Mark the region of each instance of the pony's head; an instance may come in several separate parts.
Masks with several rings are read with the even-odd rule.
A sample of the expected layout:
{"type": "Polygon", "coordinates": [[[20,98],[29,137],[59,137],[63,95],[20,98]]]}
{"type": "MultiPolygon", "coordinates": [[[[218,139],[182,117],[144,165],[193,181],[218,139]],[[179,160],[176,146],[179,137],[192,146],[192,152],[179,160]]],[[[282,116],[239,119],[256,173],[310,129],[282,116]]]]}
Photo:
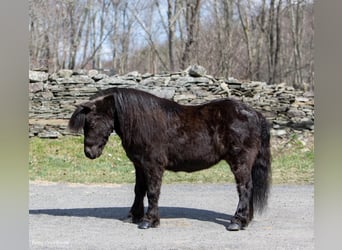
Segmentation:
{"type": "Polygon", "coordinates": [[[78,105],[76,109],[70,118],[68,126],[70,130],[74,132],[80,132],[83,128],[84,138],[84,152],[87,157],[91,159],[95,159],[101,155],[104,147],[107,143],[108,139],[114,128],[114,121],[112,112],[113,108],[109,102],[106,97],[101,97],[78,105]]]}

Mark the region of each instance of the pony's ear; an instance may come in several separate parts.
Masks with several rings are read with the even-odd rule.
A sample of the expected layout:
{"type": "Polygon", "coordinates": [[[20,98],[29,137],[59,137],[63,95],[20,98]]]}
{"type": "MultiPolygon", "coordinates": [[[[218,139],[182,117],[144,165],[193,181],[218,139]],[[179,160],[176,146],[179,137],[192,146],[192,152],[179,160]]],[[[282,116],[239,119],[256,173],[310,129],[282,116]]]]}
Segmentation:
{"type": "Polygon", "coordinates": [[[85,118],[87,113],[94,109],[96,107],[94,102],[86,102],[75,106],[77,107],[70,119],[68,125],[69,130],[73,131],[74,132],[79,132],[83,127],[85,123],[85,118]]]}
{"type": "Polygon", "coordinates": [[[82,103],[77,106],[81,108],[86,112],[84,113],[86,113],[90,111],[95,110],[96,106],[94,102],[90,101],[88,102],[82,103]]]}

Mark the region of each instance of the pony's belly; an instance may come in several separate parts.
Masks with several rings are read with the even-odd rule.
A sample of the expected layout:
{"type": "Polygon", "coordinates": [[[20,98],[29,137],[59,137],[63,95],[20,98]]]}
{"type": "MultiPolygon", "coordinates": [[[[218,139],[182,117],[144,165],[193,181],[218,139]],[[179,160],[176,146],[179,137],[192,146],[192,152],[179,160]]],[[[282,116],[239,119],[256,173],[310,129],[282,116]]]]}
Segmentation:
{"type": "Polygon", "coordinates": [[[220,161],[220,159],[205,160],[201,159],[202,160],[197,159],[195,160],[190,160],[178,161],[170,163],[166,168],[168,170],[176,172],[182,171],[187,172],[193,172],[203,170],[211,167],[220,161]]]}
{"type": "Polygon", "coordinates": [[[183,146],[179,145],[178,147],[170,149],[167,155],[168,163],[166,169],[173,171],[179,171],[192,172],[201,170],[209,168],[217,163],[224,158],[224,154],[220,153],[213,145],[202,143],[201,145],[200,143],[196,144],[183,146]]]}

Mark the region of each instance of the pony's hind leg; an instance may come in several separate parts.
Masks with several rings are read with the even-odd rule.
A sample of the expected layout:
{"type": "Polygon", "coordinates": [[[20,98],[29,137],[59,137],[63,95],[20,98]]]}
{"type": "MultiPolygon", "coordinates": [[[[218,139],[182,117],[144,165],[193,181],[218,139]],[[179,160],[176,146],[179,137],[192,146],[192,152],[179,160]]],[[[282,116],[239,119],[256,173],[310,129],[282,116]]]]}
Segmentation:
{"type": "Polygon", "coordinates": [[[253,187],[251,169],[252,171],[253,161],[249,160],[255,158],[250,155],[247,157],[240,155],[238,161],[236,162],[229,161],[229,164],[234,175],[237,187],[238,194],[239,200],[237,208],[232,220],[230,224],[228,225],[227,230],[232,231],[236,231],[245,228],[253,218],[253,187]]]}
{"type": "Polygon", "coordinates": [[[246,179],[242,181],[238,181],[237,188],[239,199],[238,205],[235,213],[231,222],[228,226],[227,229],[230,231],[234,231],[238,230],[243,229],[247,226],[252,219],[253,217],[253,213],[252,192],[252,179],[250,178],[244,178],[246,179]]]}

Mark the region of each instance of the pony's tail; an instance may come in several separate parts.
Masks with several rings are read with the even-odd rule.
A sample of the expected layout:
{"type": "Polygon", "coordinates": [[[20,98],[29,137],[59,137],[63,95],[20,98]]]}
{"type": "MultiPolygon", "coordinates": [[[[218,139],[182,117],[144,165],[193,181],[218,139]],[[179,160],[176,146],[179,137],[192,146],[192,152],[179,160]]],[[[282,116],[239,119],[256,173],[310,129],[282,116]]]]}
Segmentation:
{"type": "Polygon", "coordinates": [[[253,206],[256,211],[261,212],[263,211],[267,204],[268,197],[271,180],[271,163],[270,140],[270,129],[267,121],[264,117],[260,115],[261,123],[261,146],[256,159],[252,168],[253,197],[253,206]]]}

